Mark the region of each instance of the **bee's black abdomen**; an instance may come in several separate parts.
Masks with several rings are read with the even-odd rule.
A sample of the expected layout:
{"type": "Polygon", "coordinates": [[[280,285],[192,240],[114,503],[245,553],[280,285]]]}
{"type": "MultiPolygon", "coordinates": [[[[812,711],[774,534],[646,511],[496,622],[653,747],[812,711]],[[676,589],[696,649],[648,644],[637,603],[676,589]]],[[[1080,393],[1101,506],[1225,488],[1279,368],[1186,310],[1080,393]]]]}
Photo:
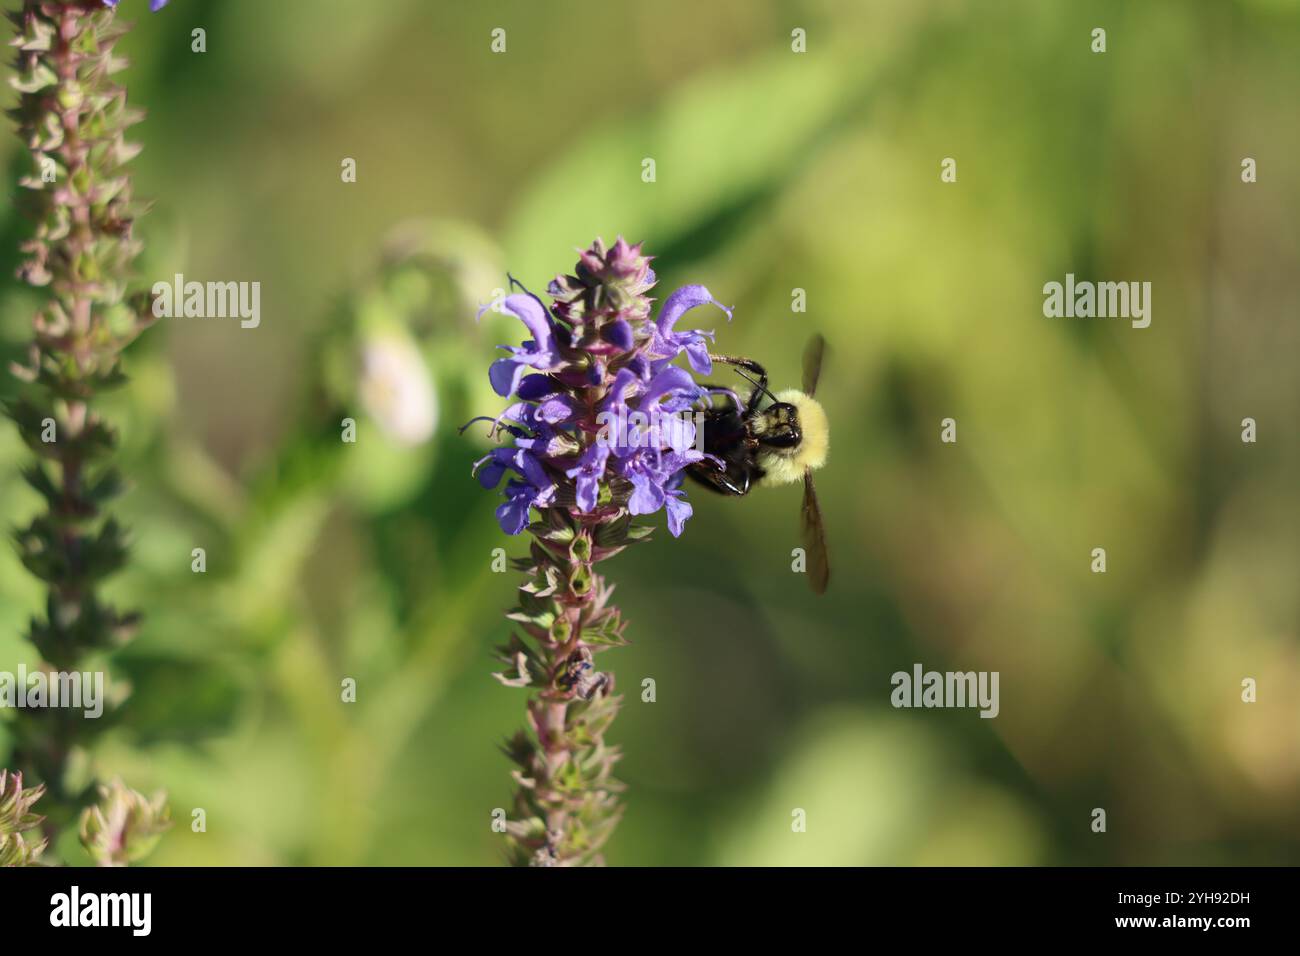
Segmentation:
{"type": "Polygon", "coordinates": [[[744,496],[763,473],[754,460],[746,421],[735,409],[707,411],[702,425],[704,452],[723,462],[722,469],[711,458],[689,466],[687,472],[694,480],[716,492],[732,496],[744,496]]]}

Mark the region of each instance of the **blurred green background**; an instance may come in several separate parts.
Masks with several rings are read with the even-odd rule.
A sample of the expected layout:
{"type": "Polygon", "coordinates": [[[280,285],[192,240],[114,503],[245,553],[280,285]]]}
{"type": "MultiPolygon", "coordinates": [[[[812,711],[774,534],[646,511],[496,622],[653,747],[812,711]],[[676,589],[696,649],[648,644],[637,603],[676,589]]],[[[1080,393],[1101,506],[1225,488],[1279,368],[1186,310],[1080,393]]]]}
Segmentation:
{"type": "MultiPolygon", "coordinates": [[[[495,864],[501,855],[490,812],[509,805],[508,763],[495,746],[522,721],[523,695],[490,679],[516,578],[490,572],[492,548],[522,554],[523,539],[505,540],[469,468],[486,439],[457,425],[503,406],[485,379],[495,345],[522,337],[513,319],[474,313],[512,273],[538,291],[597,235],[645,241],[666,291],[696,281],[737,310],[731,325],[701,313],[723,350],[764,360],[778,385],[797,384],[799,349],[814,329],[834,346],[820,392],[834,426],[831,460],[819,479],[837,577],[820,601],[788,569],[798,538],[798,490],[766,490],[737,502],[690,492],[697,512],[679,541],[663,533],[609,563],[634,644],[601,656],[628,699],[610,737],[626,750],[627,815],[605,855],[614,864],[1194,864],[1300,862],[1300,482],[1297,258],[1300,254],[1300,12],[1294,2],[878,2],[432,3],[415,0],[176,0],[158,16],[127,0],[130,99],[147,110],[135,190],[152,200],[139,278],[261,281],[261,328],[226,320],[164,319],[129,354],[133,385],[103,404],[123,432],[135,561],[109,591],[148,614],[142,634],[111,665],[135,690],[95,765],[143,790],[166,787],[178,823],[151,861],[160,864],[495,864]],[[363,400],[358,357],[374,336],[405,337],[423,353],[439,406],[433,438],[408,448],[384,429],[384,399],[363,400]],[[936,670],[999,670],[1002,712],[892,710],[889,676],[917,662],[936,670]],[[1041,286],[1065,276],[1153,282],[1153,324],[1043,318],[1041,286]],[[358,444],[340,444],[341,417],[358,419],[358,444]],[[1107,548],[1109,573],[1089,573],[1091,548],[1107,548]],[[939,443],[939,421],[957,419],[959,443],[939,443]],[[958,183],[939,182],[941,158],[958,160],[958,183]],[[358,703],[340,703],[341,678],[358,680],[358,703]],[[1258,444],[1239,441],[1244,416],[1258,420],[1258,444]],[[1089,51],[1094,26],[1108,29],[1108,53],[1089,51]],[[1240,182],[1244,156],[1258,160],[1259,183],[1240,182]],[[1108,810],[1108,833],[1090,832],[1092,808],[1108,810]],[[340,182],[342,158],[357,159],[358,182],[340,182]],[[193,547],[206,548],[207,574],[190,572],[193,547]],[[1258,680],[1258,703],[1240,701],[1244,677],[1258,680]],[[791,833],[791,809],[807,810],[807,833],[791,833]],[[807,54],[790,52],[793,28],[807,30],[807,54]],[[207,810],[207,833],[190,832],[193,807],[207,810]],[[193,28],[207,30],[207,53],[190,52],[193,28]],[[508,31],[505,55],[488,48],[495,27],[508,31]],[[657,702],[640,702],[642,678],[656,679],[657,702]],[[791,312],[792,289],[806,289],[808,312],[791,312]],[[657,182],[641,182],[642,158],[656,159],[657,182]]],[[[0,549],[0,668],[37,663],[19,633],[43,597],[7,546],[0,549]]],[[[1,223],[0,337],[7,361],[26,341],[34,299],[11,278],[26,226],[7,203],[1,223]]],[[[15,429],[0,428],[0,521],[13,527],[36,511],[15,429]]],[[[25,162],[9,136],[0,142],[11,185],[25,162]]]]}

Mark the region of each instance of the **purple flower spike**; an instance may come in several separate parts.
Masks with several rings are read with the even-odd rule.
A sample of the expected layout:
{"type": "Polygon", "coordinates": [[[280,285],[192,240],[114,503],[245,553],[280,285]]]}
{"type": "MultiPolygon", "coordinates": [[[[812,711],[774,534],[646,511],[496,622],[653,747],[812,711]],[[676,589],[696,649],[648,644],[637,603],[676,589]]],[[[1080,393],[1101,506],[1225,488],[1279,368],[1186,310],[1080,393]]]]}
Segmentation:
{"type": "Polygon", "coordinates": [[[687,285],[669,295],[654,321],[647,294],[656,281],[649,257],[621,238],[609,249],[598,241],[582,253],[573,275],[557,277],[547,288],[554,301],[553,311],[531,294],[511,294],[503,302],[504,309],[520,319],[531,337],[517,346],[501,346],[507,354],[490,365],[489,380],[497,394],[518,399],[498,420],[525,457],[503,448],[478,463],[476,473],[485,487],[497,487],[507,471],[519,475],[521,481],[509,483],[502,519],[507,530],[521,528],[520,508],[546,506],[559,491],[551,474],[564,475],[577,514],[594,512],[602,486],[612,478],[623,479],[624,496],[613,500],[632,514],[651,514],[667,507],[673,533],[679,534],[691,511],[679,486],[683,468],[705,457],[695,447],[699,431],[687,413],[699,407],[706,394],[687,369],[671,364],[684,352],[690,369],[701,375],[712,371],[708,350],[714,333],[700,329],[677,331],[675,326],[687,312],[704,305],[718,306],[730,321],[731,313],[702,285],[687,285]]]}
{"type": "Polygon", "coordinates": [[[703,286],[689,286],[670,294],[655,322],[648,293],[657,281],[648,256],[620,238],[611,248],[598,241],[584,251],[572,274],[559,276],[548,285],[549,307],[530,295],[509,295],[503,306],[522,321],[531,337],[491,364],[488,377],[495,392],[513,401],[493,422],[493,434],[504,442],[474,464],[474,474],[486,489],[504,486],[496,517],[505,534],[533,534],[518,606],[508,615],[521,629],[501,651],[506,668],[495,676],[506,686],[528,688],[536,694],[529,704],[529,729],[512,738],[508,751],[519,767],[516,806],[526,824],[506,836],[513,862],[519,865],[578,865],[595,862],[618,809],[610,755],[602,736],[617,705],[611,676],[594,669],[594,655],[624,642],[622,619],[596,566],[647,534],[630,519],[663,511],[672,537],[680,536],[693,511],[681,486],[688,467],[705,459],[695,412],[707,407],[708,396],[691,373],[708,373],[710,332],[673,330],[682,315],[699,305],[719,305],[703,286]],[[553,795],[562,792],[584,812],[563,816],[555,827],[553,795]],[[556,777],[567,767],[582,767],[581,794],[569,792],[575,783],[556,777]],[[690,369],[672,363],[684,352],[690,369]]]}

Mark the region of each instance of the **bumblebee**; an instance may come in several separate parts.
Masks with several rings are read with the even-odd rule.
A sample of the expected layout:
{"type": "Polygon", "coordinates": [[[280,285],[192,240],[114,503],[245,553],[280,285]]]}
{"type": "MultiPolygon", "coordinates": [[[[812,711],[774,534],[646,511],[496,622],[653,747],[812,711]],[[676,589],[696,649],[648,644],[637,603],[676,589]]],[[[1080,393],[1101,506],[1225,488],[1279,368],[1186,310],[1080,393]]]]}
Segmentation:
{"type": "Polygon", "coordinates": [[[830,573],[824,524],[811,473],[825,464],[829,447],[829,424],[824,410],[814,397],[826,348],[824,339],[818,334],[809,341],[803,357],[803,390],[790,389],[774,394],[767,388],[768,372],[752,359],[711,354],[713,361],[732,366],[753,388],[744,402],[732,389],[707,384],[709,407],[703,411],[702,436],[703,450],[712,457],[688,466],[687,474],[707,488],[728,496],[745,496],[755,485],[779,485],[803,482],[802,528],[810,584],[815,594],[825,593],[830,573]]]}

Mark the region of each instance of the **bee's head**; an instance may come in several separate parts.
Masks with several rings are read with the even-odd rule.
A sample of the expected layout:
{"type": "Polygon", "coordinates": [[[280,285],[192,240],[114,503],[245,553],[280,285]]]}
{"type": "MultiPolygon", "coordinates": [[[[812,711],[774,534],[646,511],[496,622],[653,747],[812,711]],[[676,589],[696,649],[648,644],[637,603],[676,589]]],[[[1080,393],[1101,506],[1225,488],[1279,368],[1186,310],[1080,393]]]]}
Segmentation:
{"type": "Polygon", "coordinates": [[[765,472],[764,481],[769,484],[785,484],[802,481],[804,470],[821,468],[825,464],[829,447],[829,428],[826,414],[820,403],[796,388],[776,393],[776,403],[765,409],[765,413],[787,420],[796,425],[801,435],[801,440],[790,448],[765,448],[760,463],[765,472]]]}

